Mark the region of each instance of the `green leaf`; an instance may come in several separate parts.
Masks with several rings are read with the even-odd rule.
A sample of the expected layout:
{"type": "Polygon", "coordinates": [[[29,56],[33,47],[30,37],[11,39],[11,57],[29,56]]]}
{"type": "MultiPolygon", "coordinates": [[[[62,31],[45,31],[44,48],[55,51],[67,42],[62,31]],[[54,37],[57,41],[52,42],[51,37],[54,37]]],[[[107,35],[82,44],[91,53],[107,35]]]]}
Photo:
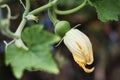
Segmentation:
{"type": "Polygon", "coordinates": [[[118,21],[116,20],[118,20],[118,16],[120,13],[120,0],[89,0],[89,3],[96,8],[96,9],[98,16],[98,17],[101,21],[106,22],[112,20],[118,21]]]}
{"type": "Polygon", "coordinates": [[[50,45],[56,43],[54,42],[58,42],[60,39],[59,37],[55,35],[42,30],[42,27],[40,26],[33,26],[29,28],[27,28],[25,29],[22,34],[22,39],[29,49],[28,51],[27,49],[27,51],[21,48],[16,47],[16,45],[14,43],[8,46],[6,50],[6,63],[7,65],[11,65],[11,66],[13,70],[14,74],[17,78],[21,78],[23,74],[24,70],[38,70],[45,71],[47,72],[56,74],[59,73],[58,67],[57,66],[53,58],[52,58],[50,45]]]}

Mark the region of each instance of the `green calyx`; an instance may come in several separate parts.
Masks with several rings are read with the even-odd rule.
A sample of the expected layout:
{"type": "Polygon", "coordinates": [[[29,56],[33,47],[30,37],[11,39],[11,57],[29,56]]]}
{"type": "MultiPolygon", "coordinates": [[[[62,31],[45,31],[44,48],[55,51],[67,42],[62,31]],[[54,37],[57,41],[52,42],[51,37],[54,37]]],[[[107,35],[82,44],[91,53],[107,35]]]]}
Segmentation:
{"type": "Polygon", "coordinates": [[[64,36],[66,32],[70,30],[70,23],[67,21],[60,21],[56,23],[55,28],[55,33],[62,37],[64,36]]]}

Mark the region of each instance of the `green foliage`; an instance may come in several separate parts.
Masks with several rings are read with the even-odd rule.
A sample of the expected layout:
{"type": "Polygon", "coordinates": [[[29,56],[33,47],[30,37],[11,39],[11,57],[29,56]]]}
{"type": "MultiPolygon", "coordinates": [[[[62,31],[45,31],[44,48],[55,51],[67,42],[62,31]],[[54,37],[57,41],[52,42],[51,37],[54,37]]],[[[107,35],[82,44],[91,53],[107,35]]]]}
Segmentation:
{"type": "Polygon", "coordinates": [[[106,22],[110,20],[116,20],[117,22],[118,18],[118,14],[120,14],[120,0],[89,0],[89,3],[96,8],[96,9],[98,16],[98,17],[101,21],[106,22]]]}
{"type": "Polygon", "coordinates": [[[56,74],[59,73],[58,67],[57,66],[55,62],[52,57],[51,52],[50,54],[51,49],[50,51],[50,45],[56,43],[54,42],[58,42],[60,39],[59,37],[53,34],[49,33],[45,31],[44,32],[41,25],[35,25],[37,26],[33,26],[29,28],[25,28],[25,29],[22,34],[22,38],[24,42],[29,49],[30,50],[25,50],[21,48],[16,47],[16,45],[14,43],[8,46],[6,50],[6,63],[7,65],[11,65],[12,68],[15,76],[18,78],[21,78],[23,74],[24,70],[39,70],[48,72],[56,74]]]}

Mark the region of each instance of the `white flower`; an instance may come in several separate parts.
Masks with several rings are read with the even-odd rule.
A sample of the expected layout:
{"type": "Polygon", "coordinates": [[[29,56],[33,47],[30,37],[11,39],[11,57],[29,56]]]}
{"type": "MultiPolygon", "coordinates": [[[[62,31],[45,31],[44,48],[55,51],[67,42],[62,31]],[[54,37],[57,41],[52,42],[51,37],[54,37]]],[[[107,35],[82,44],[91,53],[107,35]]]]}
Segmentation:
{"type": "Polygon", "coordinates": [[[65,35],[63,39],[64,39],[64,42],[65,44],[72,54],[75,61],[76,62],[80,65],[78,66],[81,66],[85,72],[89,73],[93,71],[94,69],[94,67],[90,69],[86,68],[86,65],[89,65],[93,63],[93,55],[92,46],[90,41],[88,37],[83,33],[77,29],[72,29],[68,31],[65,35]]]}

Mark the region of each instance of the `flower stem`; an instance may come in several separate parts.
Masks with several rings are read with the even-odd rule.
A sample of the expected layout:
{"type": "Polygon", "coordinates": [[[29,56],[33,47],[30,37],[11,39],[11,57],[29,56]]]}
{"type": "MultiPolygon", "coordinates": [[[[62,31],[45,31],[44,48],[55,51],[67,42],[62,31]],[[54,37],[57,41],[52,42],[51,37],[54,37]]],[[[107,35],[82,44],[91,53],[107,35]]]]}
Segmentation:
{"type": "Polygon", "coordinates": [[[55,26],[58,21],[59,23],[59,21],[56,17],[55,13],[53,12],[53,8],[49,8],[51,9],[48,9],[48,15],[50,19],[54,25],[55,26]]]}
{"type": "MultiPolygon", "coordinates": [[[[56,5],[54,5],[54,6],[48,9],[48,15],[50,19],[54,25],[55,26],[58,21],[59,23],[59,20],[58,20],[54,11],[54,7],[56,7],[56,5]]],[[[48,1],[51,2],[51,0],[48,1]]]]}
{"type": "Polygon", "coordinates": [[[85,6],[87,2],[87,0],[83,0],[85,1],[80,5],[75,8],[68,10],[64,11],[58,10],[59,9],[55,8],[55,13],[61,15],[66,15],[71,14],[79,10],[85,6]]]}

